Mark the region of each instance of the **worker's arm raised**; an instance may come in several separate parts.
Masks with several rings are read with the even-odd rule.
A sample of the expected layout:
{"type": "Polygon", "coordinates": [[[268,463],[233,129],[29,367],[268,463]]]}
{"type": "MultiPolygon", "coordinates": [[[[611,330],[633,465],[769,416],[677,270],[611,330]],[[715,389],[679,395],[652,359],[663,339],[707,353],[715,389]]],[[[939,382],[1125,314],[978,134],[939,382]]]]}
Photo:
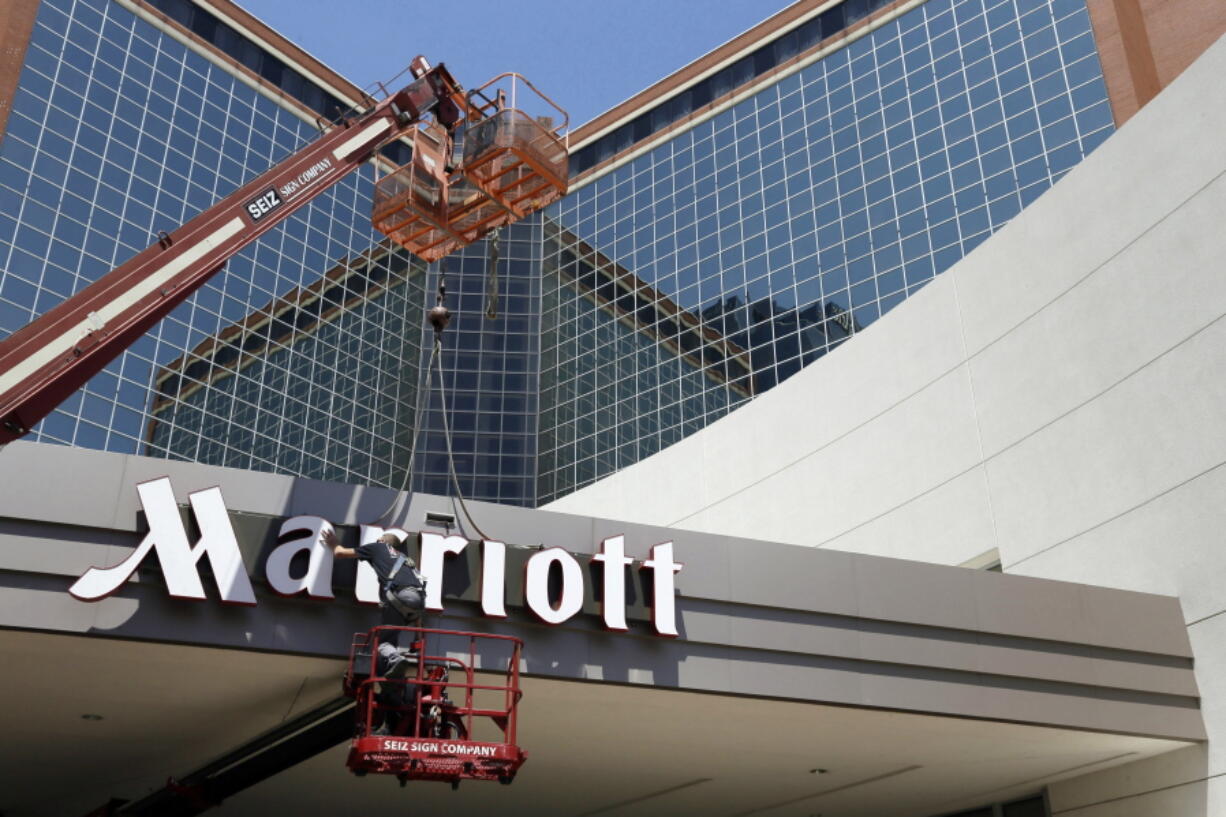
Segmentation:
{"type": "Polygon", "coordinates": [[[321,539],[324,545],[331,549],[335,558],[356,558],[357,554],[355,549],[342,546],[334,531],[330,528],[325,528],[321,533],[321,539]]]}

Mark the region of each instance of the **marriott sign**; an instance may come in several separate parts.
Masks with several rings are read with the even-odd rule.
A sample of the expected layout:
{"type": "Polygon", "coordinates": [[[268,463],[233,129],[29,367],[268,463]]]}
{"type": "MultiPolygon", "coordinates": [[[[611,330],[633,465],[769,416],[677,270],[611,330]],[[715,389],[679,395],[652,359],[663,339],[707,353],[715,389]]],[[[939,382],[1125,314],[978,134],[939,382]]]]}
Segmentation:
{"type": "MultiPolygon", "coordinates": [[[[479,588],[475,598],[484,616],[507,618],[509,561],[522,563],[522,592],[515,595],[543,623],[560,625],[579,613],[598,590],[598,613],[606,629],[628,631],[628,599],[635,599],[635,588],[642,586],[654,631],[661,636],[677,637],[674,576],[683,566],[674,561],[672,541],[653,545],[650,558],[639,564],[637,574],[626,569],[635,563],[626,555],[623,535],[604,538],[597,553],[588,559],[587,570],[576,556],[559,547],[535,548],[511,547],[495,539],[472,542],[461,536],[421,532],[419,568],[427,581],[427,610],[443,611],[447,564],[479,547],[479,588]],[[595,578],[585,582],[585,573],[595,578]]],[[[68,591],[82,601],[98,601],[119,590],[154,550],[170,596],[205,601],[204,585],[199,568],[203,559],[208,561],[222,603],[255,606],[257,600],[230,514],[217,487],[190,493],[189,502],[200,536],[193,546],[168,478],[164,477],[136,485],[149,529],[136,549],[119,564],[109,567],[91,567],[68,591]]],[[[320,516],[295,516],[280,523],[275,543],[264,560],[263,575],[269,587],[278,595],[333,600],[333,554],[321,541],[321,534],[333,525],[320,516]]],[[[352,590],[358,603],[378,604],[378,580],[369,563],[358,563],[352,590]]],[[[361,524],[353,545],[370,542],[387,532],[405,541],[412,537],[406,530],[361,524]]]]}

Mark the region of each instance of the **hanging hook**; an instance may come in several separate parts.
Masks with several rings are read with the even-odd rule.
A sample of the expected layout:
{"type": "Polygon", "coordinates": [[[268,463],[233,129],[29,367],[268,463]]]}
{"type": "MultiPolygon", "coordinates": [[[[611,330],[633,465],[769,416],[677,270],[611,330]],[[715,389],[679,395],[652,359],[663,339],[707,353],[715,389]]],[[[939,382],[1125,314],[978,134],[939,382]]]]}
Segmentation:
{"type": "Polygon", "coordinates": [[[435,306],[430,309],[427,316],[430,323],[434,330],[436,342],[440,341],[443,332],[450,320],[451,314],[445,303],[446,292],[445,279],[445,272],[442,261],[440,267],[435,306]]]}
{"type": "Polygon", "coordinates": [[[495,319],[498,313],[499,297],[498,274],[498,263],[500,259],[500,239],[501,227],[492,230],[488,243],[487,260],[486,305],[485,315],[489,319],[495,319]]]}

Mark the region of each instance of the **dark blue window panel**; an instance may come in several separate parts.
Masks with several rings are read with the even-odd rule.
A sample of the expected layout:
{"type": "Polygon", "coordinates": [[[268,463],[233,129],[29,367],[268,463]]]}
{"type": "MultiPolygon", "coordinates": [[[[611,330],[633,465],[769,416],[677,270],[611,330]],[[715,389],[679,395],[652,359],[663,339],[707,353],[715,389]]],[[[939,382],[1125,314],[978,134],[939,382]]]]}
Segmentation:
{"type": "MultiPolygon", "coordinates": [[[[543,268],[541,445],[537,484],[539,502],[561,495],[691,433],[837,347],[984,241],[1111,133],[1112,123],[1083,0],[1062,0],[1058,9],[1025,0],[992,4],[931,0],[694,129],[634,160],[659,168],[665,156],[671,164],[648,183],[637,178],[599,179],[550,208],[544,222],[543,268]],[[621,242],[632,222],[609,221],[599,211],[580,218],[580,201],[592,195],[636,201],[636,210],[656,210],[652,233],[621,242]],[[630,311],[583,294],[599,274],[644,288],[630,311]],[[692,144],[709,136],[704,150],[716,160],[699,168],[692,144]],[[593,272],[575,277],[563,257],[584,258],[593,272]],[[647,393],[662,397],[668,410],[629,398],[647,393]],[[746,367],[743,376],[730,376],[732,360],[746,367]],[[629,368],[635,377],[601,374],[629,368]],[[702,336],[685,331],[686,325],[704,327],[702,336]]],[[[866,4],[843,2],[807,25],[777,53],[815,41],[864,13],[866,4]]],[[[599,142],[576,154],[578,174],[594,164],[599,142]]],[[[755,73],[764,70],[775,53],[764,46],[753,55],[755,73]]],[[[712,77],[717,91],[730,91],[732,82],[712,77]]],[[[668,118],[648,111],[653,129],[668,118]]]]}

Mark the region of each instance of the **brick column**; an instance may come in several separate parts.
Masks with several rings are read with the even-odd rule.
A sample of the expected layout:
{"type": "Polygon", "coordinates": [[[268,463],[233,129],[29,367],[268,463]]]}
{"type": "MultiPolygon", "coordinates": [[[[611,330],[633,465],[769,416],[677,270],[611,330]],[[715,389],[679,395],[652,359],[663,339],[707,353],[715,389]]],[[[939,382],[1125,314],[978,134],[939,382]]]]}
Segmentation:
{"type": "Polygon", "coordinates": [[[1088,8],[1116,126],[1121,126],[1172,81],[1219,37],[1226,33],[1226,3],[1221,0],[1088,0],[1088,8]]]}
{"type": "Polygon", "coordinates": [[[17,86],[40,0],[3,0],[0,4],[0,138],[4,134],[8,115],[17,86]]]}

